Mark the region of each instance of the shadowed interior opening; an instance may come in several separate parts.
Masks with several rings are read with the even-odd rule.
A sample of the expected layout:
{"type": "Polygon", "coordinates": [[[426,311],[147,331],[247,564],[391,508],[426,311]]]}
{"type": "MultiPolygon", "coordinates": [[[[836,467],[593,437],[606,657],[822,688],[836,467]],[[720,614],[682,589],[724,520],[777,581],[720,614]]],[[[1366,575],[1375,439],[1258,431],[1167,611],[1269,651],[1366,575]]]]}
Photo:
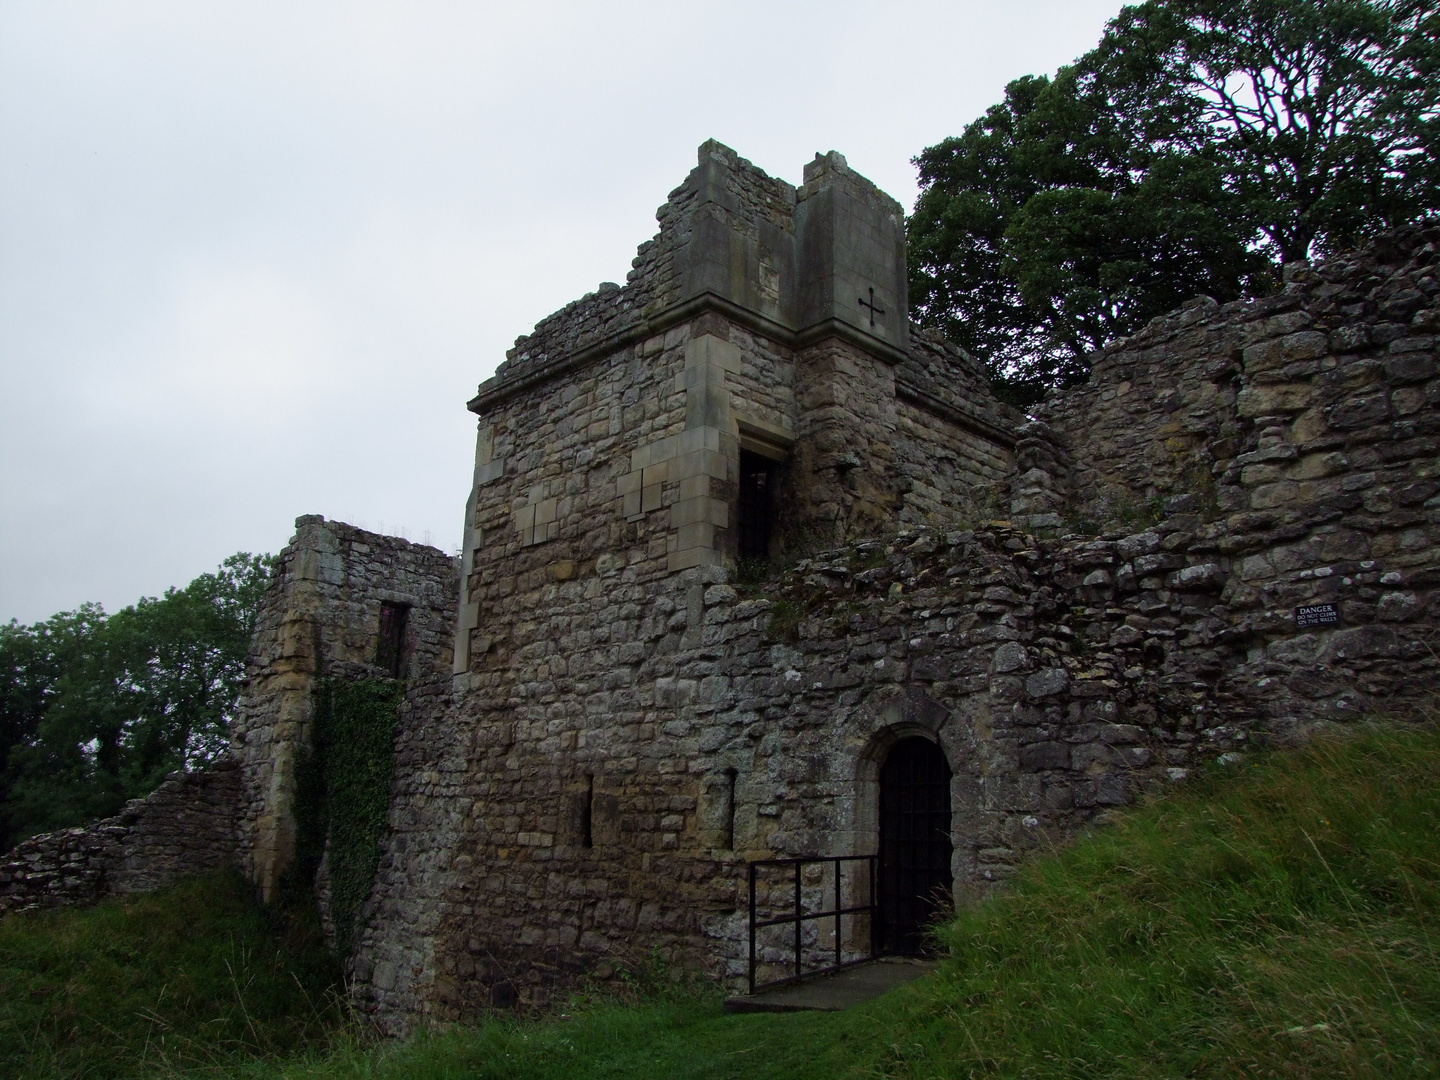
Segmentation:
{"type": "Polygon", "coordinates": [[[769,556],[774,513],[774,492],[779,463],[742,448],[740,452],[740,487],[737,507],[738,555],[740,559],[763,559],[769,556]]]}

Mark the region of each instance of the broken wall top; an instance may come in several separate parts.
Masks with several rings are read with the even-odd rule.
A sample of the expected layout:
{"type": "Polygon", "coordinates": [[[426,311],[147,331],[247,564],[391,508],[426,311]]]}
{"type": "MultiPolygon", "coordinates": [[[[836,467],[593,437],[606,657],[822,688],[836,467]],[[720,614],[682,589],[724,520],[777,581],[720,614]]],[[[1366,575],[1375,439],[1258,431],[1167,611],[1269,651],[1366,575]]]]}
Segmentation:
{"type": "MultiPolygon", "coordinates": [[[[1202,296],[1092,355],[1088,383],[1055,395],[1034,413],[1038,423],[1022,434],[1018,486],[1026,492],[1015,512],[1023,519],[1042,509],[1101,527],[1155,513],[1167,499],[1185,497],[1213,517],[1244,514],[1311,520],[1350,514],[1365,501],[1378,509],[1393,466],[1413,462],[1403,497],[1419,507],[1431,498],[1437,443],[1435,333],[1440,327],[1440,289],[1434,271],[1440,224],[1434,220],[1389,231],[1352,253],[1314,265],[1288,268],[1284,288],[1272,297],[1221,304],[1202,296]]],[[[1377,523],[1398,510],[1375,511],[1377,523]]]]}
{"type": "Polygon", "coordinates": [[[974,393],[990,397],[975,363],[957,350],[930,342],[913,349],[906,291],[904,212],[900,204],[853,170],[839,153],[819,154],[806,168],[800,189],[765,173],[713,139],[699,147],[699,164],[657,212],[658,234],[640,246],[624,285],[609,283],[540,321],[531,333],[520,338],[468,407],[481,415],[523,390],[706,311],[715,311],[787,347],[801,348],[825,336],[841,337],[894,365],[912,362],[919,373],[943,361],[974,371],[974,393]]]}

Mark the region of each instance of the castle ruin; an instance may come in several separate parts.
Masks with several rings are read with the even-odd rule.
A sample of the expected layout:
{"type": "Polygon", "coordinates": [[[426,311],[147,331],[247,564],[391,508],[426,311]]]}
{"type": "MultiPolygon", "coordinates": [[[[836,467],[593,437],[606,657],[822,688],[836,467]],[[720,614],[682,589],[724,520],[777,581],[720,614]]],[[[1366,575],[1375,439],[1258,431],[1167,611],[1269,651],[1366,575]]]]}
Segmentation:
{"type": "Polygon", "coordinates": [[[301,518],[262,612],[225,790],[234,789],[234,857],[268,897],[296,865],[296,768],[307,749],[319,679],[403,676],[387,829],[349,961],[357,1000],[394,1027],[519,1003],[535,1004],[653,955],[738,989],[748,973],[748,864],[761,859],[880,854],[871,881],[806,878],[807,893],[874,888],[880,911],[837,932],[812,923],[804,947],[857,956],[871,934],[887,949],[910,949],[941,893],[961,898],[1001,883],[1018,859],[1197,767],[1381,710],[1404,718],[1427,709],[1437,686],[1436,584],[1440,574],[1440,429],[1434,224],[1402,230],[1347,258],[1292,272],[1277,296],[1221,306],[1203,297],[1094,356],[1091,380],[1023,417],[994,399],[976,361],[908,320],[903,209],[833,154],[815,158],[795,189],[712,142],[666,203],[624,286],[608,284],[536,325],[468,404],[479,424],[460,558],[316,517],[301,518]]]}

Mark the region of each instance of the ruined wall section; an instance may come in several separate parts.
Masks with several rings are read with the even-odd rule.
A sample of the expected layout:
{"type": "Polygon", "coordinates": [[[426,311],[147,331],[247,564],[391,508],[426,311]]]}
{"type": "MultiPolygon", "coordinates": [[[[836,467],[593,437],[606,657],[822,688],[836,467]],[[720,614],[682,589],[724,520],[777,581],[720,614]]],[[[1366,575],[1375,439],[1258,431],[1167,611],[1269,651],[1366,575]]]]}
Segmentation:
{"type": "Polygon", "coordinates": [[[788,358],[766,337],[709,312],[593,362],[570,378],[528,388],[481,418],[506,466],[476,485],[468,521],[466,605],[453,685],[401,715],[389,839],[382,858],[369,925],[355,964],[357,994],[386,1019],[424,1013],[440,1016],[523,1000],[539,1003],[606,957],[632,959],[637,920],[656,932],[655,944],[680,956],[698,933],[695,913],[679,900],[638,898],[652,874],[691,872],[674,854],[698,803],[683,745],[676,745],[652,720],[688,625],[690,647],[699,647],[704,592],[721,574],[717,566],[683,564],[687,550],[723,550],[735,488],[739,438],[784,439],[792,411],[788,358]],[[585,842],[581,808],[593,800],[590,843],[585,842]]]}
{"type": "MultiPolygon", "coordinates": [[[[611,353],[569,379],[526,390],[483,418],[507,467],[475,489],[467,558],[465,630],[451,687],[402,714],[388,838],[377,879],[371,919],[355,967],[357,995],[391,1023],[418,1012],[440,1018],[521,999],[542,1004],[553,985],[571,985],[604,949],[578,946],[582,927],[619,949],[634,929],[636,883],[660,868],[696,801],[677,750],[646,716],[655,678],[669,669],[689,607],[699,607],[711,567],[674,565],[693,535],[728,523],[685,515],[727,505],[737,448],[718,437],[730,403],[725,380],[750,372],[752,394],[764,389],[764,363],[746,354],[756,344],[711,315],[611,353]],[[580,808],[594,799],[588,847],[580,808]]],[[[693,917],[678,906],[660,901],[645,922],[672,927],[670,941],[682,938],[693,917]]]]}
{"type": "MultiPolygon", "coordinates": [[[[647,321],[713,284],[728,292],[731,285],[744,289],[747,268],[755,270],[756,292],[778,306],[782,289],[780,260],[762,260],[757,251],[750,251],[756,266],[719,267],[719,282],[696,266],[692,252],[697,232],[713,221],[722,233],[741,237],[758,246],[760,230],[766,226],[782,234],[793,232],[794,187],[770,176],[713,139],[699,148],[700,164],[655,212],[659,227],[656,236],[640,245],[623,286],[610,282],[539,321],[530,334],[518,337],[494,375],[480,390],[557,375],[573,362],[589,360],[588,350],[617,346],[629,336],[648,333],[647,321]]],[[[726,244],[726,256],[744,256],[726,244]]],[[[793,263],[783,271],[793,275],[793,263]]]]}
{"type": "MultiPolygon", "coordinates": [[[[661,236],[641,253],[629,290],[664,272],[677,291],[649,293],[640,319],[611,334],[589,318],[588,300],[530,335],[469,405],[480,417],[474,480],[467,507],[453,683],[416,686],[402,716],[390,828],[355,969],[356,994],[389,1023],[419,1014],[441,1019],[520,1001],[541,1004],[588,972],[600,975],[642,961],[652,946],[686,966],[705,956],[719,925],[734,922],[734,883],[744,856],[721,841],[719,793],[730,765],[687,718],[696,701],[729,701],[720,635],[706,615],[738,553],[734,525],[742,448],[780,462],[780,556],[893,529],[905,495],[900,467],[923,468],[924,447],[900,448],[896,368],[909,355],[904,321],[869,334],[869,288],[856,278],[874,270],[876,315],[904,319],[903,233],[898,208],[833,153],[810,163],[802,192],[770,178],[716,144],[706,144],[695,171],[661,214],[661,236]],[[817,289],[804,296],[797,278],[807,250],[817,289]],[[854,244],[839,223],[859,219],[854,244]],[[800,329],[806,302],[816,321],[800,329]]],[[[967,407],[944,382],[961,357],[930,341],[918,345],[911,382],[933,382],[938,409],[967,407]]]]}
{"type": "MultiPolygon", "coordinates": [[[[713,140],[700,148],[697,167],[659,212],[660,233],[641,248],[626,287],[607,287],[548,318],[522,339],[469,406],[480,415],[474,497],[466,515],[469,530],[485,497],[477,491],[505,474],[530,475],[503,418],[516,394],[550,402],[549,383],[573,378],[588,384],[588,366],[610,364],[621,355],[647,357],[683,322],[718,319],[715,328],[691,327],[692,339],[708,333],[740,350],[686,368],[688,452],[736,444],[786,462],[778,555],[821,547],[882,529],[895,520],[956,521],[958,506],[993,499],[987,490],[1009,466],[1015,414],[994,400],[977,364],[950,344],[910,329],[906,307],[902,208],[834,154],[820,155],[806,166],[800,189],[767,175],[713,140]]],[[[736,466],[729,450],[729,471],[683,476],[692,484],[676,517],[672,569],[733,559],[734,536],[726,532],[724,498],[736,466]]],[[[625,517],[656,508],[662,465],[675,457],[665,449],[620,483],[630,502],[625,517]]],[[[560,494],[536,493],[532,543],[552,538],[562,526],[554,517],[560,494]]],[[[462,602],[460,652],[480,615],[468,595],[462,602]]],[[[633,407],[606,428],[634,423],[633,407]]]]}
{"type": "Polygon", "coordinates": [[[514,1003],[545,1004],[587,977],[604,979],[655,954],[738,987],[745,971],[745,859],[874,851],[876,768],[896,733],[926,731],[943,745],[953,769],[954,875],[961,892],[1002,882],[1028,853],[1048,847],[1146,790],[1182,781],[1194,767],[1362,718],[1370,710],[1420,716],[1440,684],[1435,541],[1424,574],[1408,559],[1334,562],[1331,574],[1295,578],[1296,598],[1334,578],[1357,604],[1337,627],[1299,628],[1290,612],[1253,604],[1242,561],[1222,555],[1223,528],[1180,513],[1151,529],[1096,538],[1041,538],[1005,527],[943,533],[926,528],[804,559],[777,582],[741,593],[711,567],[654,577],[640,558],[601,559],[576,577],[536,574],[515,583],[526,649],[469,693],[410,719],[392,809],[393,826],[358,991],[390,1023],[419,1014],[443,1021],[514,1003]],[[1366,622],[1366,596],[1380,601],[1366,622]]]}
{"type": "Polygon", "coordinates": [[[236,761],[227,754],[200,771],[173,773],[149,796],[129,801],[118,815],[85,826],[35,836],[19,844],[0,861],[0,914],[65,905],[93,903],[108,897],[155,890],[190,874],[228,869],[237,865],[236,814],[240,799],[240,777],[236,761]]]}
{"type": "MultiPolygon", "coordinates": [[[[349,962],[353,999],[396,1033],[406,1031],[416,1017],[437,1015],[436,1001],[446,999],[448,987],[434,959],[442,918],[448,913],[474,917],[477,911],[451,898],[457,888],[471,887],[481,869],[459,851],[460,837],[474,828],[487,787],[474,782],[475,759],[485,746],[503,737],[508,727],[483,729],[457,719],[450,678],[420,680],[409,689],[399,711],[394,750],[394,772],[388,820],[374,885],[356,924],[363,929],[349,962]]],[[[473,934],[483,934],[483,923],[474,924],[473,934]]]]}
{"type": "Polygon", "coordinates": [[[994,492],[1011,474],[1010,435],[1020,418],[993,398],[968,358],[948,344],[919,332],[910,337],[908,359],[896,365],[838,336],[797,351],[794,372],[797,433],[794,458],[795,490],[786,500],[805,536],[796,549],[805,553],[892,531],[898,522],[942,527],[978,517],[982,509],[997,502],[994,492]]]}
{"type": "Polygon", "coordinates": [[[482,464],[467,512],[464,603],[455,658],[455,673],[503,668],[520,643],[511,615],[513,594],[534,575],[577,574],[601,557],[657,561],[663,573],[671,543],[670,507],[681,501],[681,476],[671,477],[671,463],[681,459],[729,478],[714,459],[721,447],[696,424],[695,435],[687,436],[685,375],[688,351],[694,376],[713,376],[703,349],[690,347],[690,327],[682,326],[614,352],[563,383],[550,383],[527,390],[481,420],[500,467],[487,472],[482,464]]]}
{"type": "MultiPolygon", "coordinates": [[[[664,330],[614,342],[559,378],[482,389],[480,452],[467,520],[464,599],[453,681],[417,684],[402,716],[390,828],[355,969],[357,996],[391,1024],[419,1014],[442,1021],[517,1002],[541,1005],[579,982],[658,955],[736,983],[743,969],[746,858],[873,852],[876,840],[875,775],[889,740],[923,730],[943,745],[954,769],[955,876],[962,889],[1001,881],[1019,858],[1202,763],[1382,710],[1419,715],[1436,688],[1436,381],[1424,244],[1366,262],[1375,312],[1408,311],[1401,334],[1383,329],[1340,278],[1249,305],[1193,304],[1106,353],[1095,379],[1016,434],[1016,500],[1032,499],[1031,532],[1006,527],[893,532],[895,518],[939,508],[1000,470],[1010,450],[986,428],[1010,418],[965,381],[980,378],[959,353],[916,335],[899,358],[861,327],[845,260],[834,259],[828,288],[848,306],[811,341],[724,305],[700,306],[664,330]],[[824,523],[847,544],[802,561],[781,580],[740,593],[724,565],[739,451],[749,440],[787,449],[797,523],[824,523]],[[1367,328],[1315,328],[1332,297],[1367,328]],[[1332,603],[1337,622],[1302,626],[1297,607],[1332,603]],[[1124,520],[1162,495],[1163,520],[1124,520]],[[962,469],[962,433],[984,441],[962,469]],[[1067,528],[1078,510],[1111,523],[1067,528]]],[[[757,211],[707,258],[682,269],[755,268],[777,226],[757,211]]],[[[699,168],[706,220],[723,224],[734,200],[722,154],[699,168]]],[[[811,165],[796,208],[857,183],[834,154],[811,165]]],[[[861,191],[869,229],[884,238],[885,203],[861,191]]]]}
{"type": "Polygon", "coordinates": [[[247,688],[231,732],[233,752],[239,763],[244,794],[239,817],[240,845],[247,875],[259,884],[266,900],[274,895],[295,851],[294,789],[296,757],[309,745],[314,692],[321,677],[389,676],[377,663],[381,605],[387,602],[407,608],[402,675],[412,680],[449,672],[458,581],[456,560],[435,549],[310,515],[296,519],[296,535],[279,556],[277,573],[261,605],[247,665],[247,688]]]}
{"type": "Polygon", "coordinates": [[[931,408],[941,415],[952,414],[951,419],[986,429],[1003,444],[1012,437],[1011,430],[1023,419],[1017,411],[994,398],[989,389],[988,377],[982,365],[966,351],[933,332],[911,324],[909,353],[897,368],[897,393],[903,398],[913,395],[918,406],[931,408]]]}
{"type": "MultiPolygon", "coordinates": [[[[1150,530],[1094,539],[1043,539],[1007,528],[902,534],[888,543],[864,543],[804,561],[756,599],[722,586],[707,593],[706,636],[724,650],[711,667],[682,663],[698,681],[675,684],[681,701],[696,694],[679,716],[714,754],[690,770],[738,769],[744,848],[791,855],[871,850],[874,823],[866,817],[863,764],[879,733],[899,723],[935,732],[954,767],[955,877],[962,887],[1001,880],[1025,852],[1072,833],[1105,807],[1126,804],[1149,787],[1181,780],[1199,763],[1298,738],[1376,712],[1399,718],[1431,719],[1440,677],[1440,536],[1430,535],[1422,564],[1414,551],[1331,563],[1329,574],[1292,575],[1282,594],[1256,606],[1244,561],[1220,554],[1222,531],[1178,514],[1150,530]],[[1290,604],[1340,597],[1341,623],[1322,627],[1297,626],[1290,604]]],[[[718,932],[710,948],[739,974],[738,939],[725,955],[718,932]]]]}
{"type": "Polygon", "coordinates": [[[1280,529],[1306,534],[1366,504],[1365,532],[1394,533],[1423,518],[1436,452],[1435,330],[1440,323],[1433,259],[1440,226],[1431,224],[1388,233],[1354,255],[1289,271],[1283,292],[1274,297],[1219,306],[1203,297],[1094,356],[1090,381],[1049,401],[1034,414],[1053,437],[1050,463],[1040,447],[1027,465],[1049,475],[1021,474],[1017,482],[1017,518],[1049,509],[1075,525],[1101,526],[1156,517],[1175,496],[1210,519],[1226,518],[1234,531],[1256,533],[1255,544],[1280,529]]]}
{"type": "Polygon", "coordinates": [[[1267,320],[1295,302],[1282,298],[1221,306],[1201,297],[1177,311],[1156,319],[1134,337],[1117,341],[1091,357],[1092,373],[1088,383],[1060,394],[1033,411],[1037,423],[1022,433],[1022,468],[1017,477],[1017,519],[1036,527],[1059,527],[1065,519],[1072,525],[1138,524],[1157,517],[1166,498],[1189,493],[1213,503],[1215,464],[1235,458],[1251,425],[1236,412],[1236,397],[1242,383],[1240,359],[1245,345],[1269,333],[1284,334],[1288,321],[1273,325],[1267,320]],[[1047,513],[1055,517],[1036,520],[1033,515],[1047,513]]]}
{"type": "Polygon", "coordinates": [[[983,367],[969,354],[935,334],[912,325],[909,355],[896,369],[897,457],[903,497],[901,523],[942,528],[1004,516],[1004,498],[1014,466],[1013,449],[1022,416],[991,396],[983,367]]]}

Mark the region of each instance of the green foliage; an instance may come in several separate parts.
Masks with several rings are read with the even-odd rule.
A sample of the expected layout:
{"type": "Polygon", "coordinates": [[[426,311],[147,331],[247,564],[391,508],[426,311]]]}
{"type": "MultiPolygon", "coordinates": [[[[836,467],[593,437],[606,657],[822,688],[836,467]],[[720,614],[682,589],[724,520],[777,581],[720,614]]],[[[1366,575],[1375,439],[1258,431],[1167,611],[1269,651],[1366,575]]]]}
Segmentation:
{"type": "Polygon", "coordinates": [[[769,620],[766,625],[765,634],[768,639],[787,642],[793,644],[797,642],[799,637],[799,625],[805,613],[798,603],[785,599],[779,599],[772,602],[769,611],[769,620]]]}
{"type": "Polygon", "coordinates": [[[1432,0],[1151,0],[1121,12],[1097,49],[1082,64],[1135,88],[1137,104],[1148,115],[1168,115],[1183,121],[1189,141],[1213,150],[1240,219],[1270,255],[1284,264],[1347,249],[1367,235],[1440,208],[1440,189],[1434,155],[1440,110],[1440,10],[1432,0]]]}
{"type": "Polygon", "coordinates": [[[933,1011],[916,1010],[895,1072],[915,1076],[943,1061],[946,1074],[1068,1076],[1292,1075],[1339,1076],[1432,1075],[1440,1055],[1440,933],[1435,922],[1440,904],[1440,736],[1427,731],[1371,733],[1266,758],[1237,777],[1218,769],[1185,793],[1120,819],[1057,856],[1023,869],[1005,897],[968,909],[941,935],[955,959],[925,992],[933,1011]]]}
{"type": "Polygon", "coordinates": [[[1007,85],[1005,99],[955,137],[927,149],[917,159],[922,191],[909,225],[912,303],[920,317],[984,359],[1002,396],[1023,405],[1086,376],[1086,354],[1200,293],[1222,300],[1268,292],[1276,282],[1275,264],[1345,249],[1369,233],[1440,209],[1440,180],[1433,151],[1440,131],[1440,49],[1434,0],[1151,0],[1120,12],[1096,48],[1051,78],[1026,76],[1007,85]]]}
{"type": "Polygon", "coordinates": [[[224,750],[227,724],[237,702],[254,619],[271,573],[271,558],[241,553],[228,558],[214,574],[202,574],[182,590],[170,588],[162,598],[145,598],[110,617],[95,603],[28,627],[12,622],[0,627],[0,851],[35,833],[73,825],[117,812],[125,800],[147,794],[173,769],[201,767],[224,750]]]}
{"type": "Polygon", "coordinates": [[[8,916],[0,924],[0,1076],[32,1079],[164,1076],[194,1069],[248,1064],[290,1055],[325,1042],[347,1020],[335,961],[326,951],[313,912],[263,909],[239,876],[225,874],[192,879],[157,893],[109,901],[94,908],[8,916]]]}
{"type": "Polygon", "coordinates": [[[1006,893],[967,908],[940,935],[954,954],[935,974],[863,1007],[836,1014],[725,1016],[714,998],[673,996],[625,1005],[602,999],[583,1000],[544,1021],[497,1020],[377,1051],[356,1048],[281,1070],[265,1065],[246,1075],[435,1080],[444,1077],[777,1077],[1009,1077],[1434,1076],[1440,1055],[1440,734],[1375,731],[1215,772],[1149,807],[1131,811],[1056,855],[1023,867],[1006,893]]]}
{"type": "Polygon", "coordinates": [[[308,889],[322,855],[326,856],[330,887],[330,908],[339,955],[348,956],[359,928],[358,917],[371,888],[378,865],[380,838],[386,824],[393,771],[393,742],[403,681],[380,679],[325,680],[317,691],[313,747],[297,778],[298,860],[300,889],[308,889]]]}
{"type": "MultiPolygon", "coordinates": [[[[293,1018],[258,1011],[256,1002],[281,989],[262,972],[242,985],[250,1023],[217,989],[198,997],[179,950],[207,954],[215,977],[235,952],[222,913],[150,907],[131,899],[134,925],[100,924],[84,940],[52,946],[75,961],[51,977],[70,997],[32,981],[0,983],[0,1065],[28,1076],[133,1075],[142,1056],[158,1074],[192,1060],[215,1065],[205,1076],[377,1080],[673,1078],[993,1077],[1078,1078],[1435,1076],[1440,1052],[1440,733],[1375,730],[1212,772],[1147,807],[1129,811],[1056,854],[1023,866],[1002,895],[968,905],[938,936],[952,953],[936,973],[865,1006],[830,1014],[726,1015],[717,997],[664,989],[663,973],[641,993],[581,995],[545,1019],[498,1018],[397,1043],[373,1046],[337,1016],[292,998],[293,1018]],[[144,1041],[151,1002],[183,999],[164,1051],[182,1042],[197,1056],[159,1060],[157,1040],[144,1041]],[[91,983],[115,969],[127,973],[125,1006],[67,1005],[100,999],[91,983]],[[185,1042],[202,1017],[214,1017],[214,1047],[185,1042]],[[284,1043],[322,1045],[284,1060],[275,1056],[284,1043]],[[142,934],[114,964],[106,950],[142,934]]],[[[32,956],[92,913],[69,912],[0,924],[0,978],[38,980],[32,956]],[[17,947],[14,926],[25,927],[30,942],[17,947]]],[[[313,977],[282,957],[317,999],[327,970],[311,950],[313,977]]],[[[268,963],[271,945],[247,947],[268,963]]]]}

